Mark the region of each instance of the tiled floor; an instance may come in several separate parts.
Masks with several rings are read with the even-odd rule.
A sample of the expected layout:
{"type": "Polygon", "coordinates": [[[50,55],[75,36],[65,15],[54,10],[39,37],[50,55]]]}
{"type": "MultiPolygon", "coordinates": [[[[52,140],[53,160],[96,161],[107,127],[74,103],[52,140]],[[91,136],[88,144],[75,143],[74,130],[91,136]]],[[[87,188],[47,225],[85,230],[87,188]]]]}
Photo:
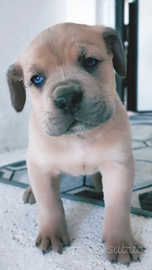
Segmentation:
{"type": "Polygon", "coordinates": [[[134,116],[130,117],[131,126],[132,134],[132,145],[133,153],[135,161],[135,167],[136,171],[135,178],[135,186],[141,185],[140,186],[146,182],[151,182],[152,184],[152,115],[148,115],[150,116],[134,116]]]}
{"type": "MultiPolygon", "coordinates": [[[[132,198],[132,212],[136,212],[135,207],[140,209],[142,211],[138,214],[143,214],[148,215],[152,216],[152,115],[137,115],[133,116],[130,116],[130,120],[132,133],[132,145],[133,153],[135,161],[135,179],[134,190],[132,198]],[[151,211],[151,215],[145,212],[143,213],[143,209],[146,210],[151,211]]],[[[63,175],[61,182],[61,191],[64,196],[71,196],[71,198],[79,200],[92,202],[98,204],[103,205],[103,194],[96,193],[94,189],[93,185],[89,177],[72,177],[67,175],[63,175]]],[[[20,185],[26,187],[29,183],[25,161],[21,162],[23,160],[25,160],[25,151],[18,151],[15,155],[12,154],[0,156],[0,166],[8,164],[16,161],[20,162],[10,166],[6,166],[0,169],[0,175],[1,181],[6,181],[11,184],[15,184],[20,185]],[[21,184],[24,183],[25,185],[21,184]]]]}

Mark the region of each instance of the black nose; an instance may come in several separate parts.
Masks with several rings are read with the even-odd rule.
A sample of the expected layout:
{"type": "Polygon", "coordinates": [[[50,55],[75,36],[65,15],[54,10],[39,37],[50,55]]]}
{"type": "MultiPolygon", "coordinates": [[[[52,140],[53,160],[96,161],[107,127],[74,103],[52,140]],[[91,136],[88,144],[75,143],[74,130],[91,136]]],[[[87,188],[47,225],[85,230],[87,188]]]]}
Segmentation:
{"type": "Polygon", "coordinates": [[[81,101],[82,101],[82,92],[74,91],[76,92],[72,91],[74,92],[70,92],[60,95],[62,96],[57,97],[56,101],[55,102],[57,107],[62,110],[62,112],[66,114],[70,114],[74,113],[79,109],[81,101]]]}

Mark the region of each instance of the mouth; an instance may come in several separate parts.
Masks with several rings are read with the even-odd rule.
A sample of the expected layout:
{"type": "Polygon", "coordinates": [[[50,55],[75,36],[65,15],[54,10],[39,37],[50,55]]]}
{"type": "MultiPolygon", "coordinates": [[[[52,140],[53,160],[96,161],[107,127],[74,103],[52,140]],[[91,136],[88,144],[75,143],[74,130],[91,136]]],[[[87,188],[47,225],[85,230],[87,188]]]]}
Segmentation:
{"type": "Polygon", "coordinates": [[[70,125],[67,129],[65,133],[66,134],[80,134],[86,132],[88,130],[90,130],[96,127],[98,125],[88,123],[78,120],[75,119],[70,125]]]}
{"type": "Polygon", "coordinates": [[[46,133],[50,136],[54,136],[57,137],[65,134],[72,135],[77,135],[88,132],[98,127],[106,122],[111,118],[113,114],[113,110],[111,109],[112,110],[107,110],[103,111],[103,109],[100,113],[94,114],[87,114],[86,111],[82,111],[81,114],[75,115],[64,115],[52,118],[47,117],[48,121],[44,124],[43,128],[46,133]]]}
{"type": "Polygon", "coordinates": [[[74,119],[73,121],[68,128],[67,131],[70,129],[71,129],[78,125],[81,125],[82,122],[78,120],[74,119]]]}

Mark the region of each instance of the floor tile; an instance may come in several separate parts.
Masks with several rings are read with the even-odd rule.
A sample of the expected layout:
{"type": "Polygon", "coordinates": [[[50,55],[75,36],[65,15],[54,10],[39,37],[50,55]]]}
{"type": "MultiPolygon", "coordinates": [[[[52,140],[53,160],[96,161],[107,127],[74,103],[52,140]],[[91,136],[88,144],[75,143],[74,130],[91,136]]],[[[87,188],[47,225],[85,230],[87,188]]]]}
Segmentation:
{"type": "Polygon", "coordinates": [[[145,147],[145,143],[140,141],[132,141],[132,149],[142,148],[145,147]]]}
{"type": "Polygon", "coordinates": [[[141,160],[142,161],[136,161],[135,159],[135,183],[134,181],[135,186],[139,184],[140,182],[140,184],[144,183],[143,184],[148,181],[151,181],[152,184],[152,163],[145,162],[141,160]]]}
{"type": "Polygon", "coordinates": [[[144,141],[152,139],[152,125],[142,125],[138,124],[140,125],[132,125],[131,127],[132,135],[132,139],[135,140],[139,140],[144,141]]]}
{"type": "MultiPolygon", "coordinates": [[[[135,159],[137,160],[141,160],[148,161],[146,162],[152,162],[152,152],[152,148],[150,147],[146,147],[144,148],[133,150],[133,154],[135,159]]],[[[152,163],[151,163],[151,167],[152,165],[152,163]]]]}

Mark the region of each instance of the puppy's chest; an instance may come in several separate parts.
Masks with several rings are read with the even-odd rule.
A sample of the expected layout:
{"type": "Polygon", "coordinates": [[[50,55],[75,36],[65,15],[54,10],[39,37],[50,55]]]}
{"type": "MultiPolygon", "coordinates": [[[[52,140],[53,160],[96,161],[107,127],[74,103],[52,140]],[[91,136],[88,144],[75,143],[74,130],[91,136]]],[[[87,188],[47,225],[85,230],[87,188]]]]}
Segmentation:
{"type": "Polygon", "coordinates": [[[50,160],[51,170],[57,172],[70,174],[74,176],[85,175],[85,174],[89,175],[94,173],[98,171],[98,162],[101,157],[101,155],[99,158],[99,153],[95,147],[91,147],[77,144],[75,145],[70,146],[72,147],[62,148],[55,153],[53,160],[51,157],[50,160]]]}

